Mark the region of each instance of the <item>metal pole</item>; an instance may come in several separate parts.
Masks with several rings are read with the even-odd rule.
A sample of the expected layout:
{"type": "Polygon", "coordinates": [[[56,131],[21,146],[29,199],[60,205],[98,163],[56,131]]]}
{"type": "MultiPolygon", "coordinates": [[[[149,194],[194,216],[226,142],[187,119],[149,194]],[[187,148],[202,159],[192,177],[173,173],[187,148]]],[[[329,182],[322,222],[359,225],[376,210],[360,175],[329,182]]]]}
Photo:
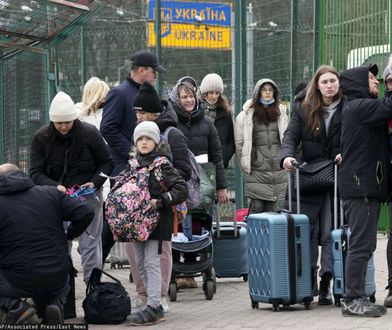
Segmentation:
{"type": "Polygon", "coordinates": [[[80,43],[81,63],[81,83],[82,89],[87,79],[86,68],[86,43],[84,27],[83,24],[80,28],[80,43]]]}
{"type": "MultiPolygon", "coordinates": [[[[161,63],[161,34],[161,0],[156,0],[155,14],[155,18],[156,38],[156,55],[159,63],[161,63]]],[[[159,95],[160,93],[161,95],[161,80],[160,73],[158,73],[157,77],[156,86],[159,95]]]]}
{"type": "Polygon", "coordinates": [[[246,95],[249,99],[252,94],[254,83],[253,79],[254,73],[254,30],[253,23],[254,19],[252,2],[248,4],[247,11],[247,27],[246,31],[247,49],[247,84],[246,95]]]}
{"type": "MultiPolygon", "coordinates": [[[[234,46],[234,58],[235,68],[234,81],[233,81],[235,88],[235,114],[237,115],[242,109],[243,100],[241,92],[242,91],[241,84],[244,81],[241,81],[243,67],[241,61],[242,63],[242,54],[241,50],[243,45],[242,39],[241,26],[241,12],[244,2],[243,0],[239,0],[234,2],[235,23],[234,24],[235,41],[234,46]]],[[[235,166],[235,192],[236,202],[237,208],[241,208],[244,204],[243,195],[243,180],[239,166],[235,166]]]]}

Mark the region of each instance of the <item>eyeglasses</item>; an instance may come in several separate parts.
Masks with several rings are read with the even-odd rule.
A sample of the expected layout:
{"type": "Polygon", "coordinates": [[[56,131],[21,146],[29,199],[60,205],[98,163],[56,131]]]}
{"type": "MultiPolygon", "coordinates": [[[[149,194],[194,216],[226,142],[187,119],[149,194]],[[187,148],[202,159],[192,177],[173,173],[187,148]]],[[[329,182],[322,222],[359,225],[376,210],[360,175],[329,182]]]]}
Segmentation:
{"type": "Polygon", "coordinates": [[[267,93],[273,93],[274,91],[274,89],[268,88],[262,88],[261,91],[267,93]]]}

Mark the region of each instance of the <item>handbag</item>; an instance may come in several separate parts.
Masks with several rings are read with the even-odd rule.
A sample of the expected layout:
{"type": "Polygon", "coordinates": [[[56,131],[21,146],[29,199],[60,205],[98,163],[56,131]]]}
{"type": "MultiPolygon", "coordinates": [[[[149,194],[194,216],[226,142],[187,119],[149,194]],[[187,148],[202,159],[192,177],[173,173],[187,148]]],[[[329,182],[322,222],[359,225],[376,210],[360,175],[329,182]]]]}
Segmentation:
{"type": "Polygon", "coordinates": [[[129,296],[127,292],[119,280],[109,274],[98,268],[94,268],[91,274],[90,279],[87,285],[86,293],[86,297],[83,301],[84,317],[87,323],[92,324],[117,324],[122,323],[131,312],[131,304],[129,296]],[[115,281],[113,282],[101,282],[101,275],[104,274],[115,281]]]}
{"type": "MultiPolygon", "coordinates": [[[[328,159],[318,160],[319,161],[306,162],[302,163],[299,167],[299,184],[301,192],[317,191],[331,189],[333,188],[334,180],[334,161],[328,159]]],[[[294,189],[297,189],[297,184],[296,175],[294,171],[294,189]]]]}

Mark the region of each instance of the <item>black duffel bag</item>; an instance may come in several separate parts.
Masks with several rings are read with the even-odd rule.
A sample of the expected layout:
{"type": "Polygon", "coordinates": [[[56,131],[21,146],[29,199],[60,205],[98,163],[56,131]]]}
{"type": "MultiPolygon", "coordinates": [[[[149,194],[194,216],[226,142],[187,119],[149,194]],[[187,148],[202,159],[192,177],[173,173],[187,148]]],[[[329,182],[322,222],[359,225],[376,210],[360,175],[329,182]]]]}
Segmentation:
{"type": "Polygon", "coordinates": [[[83,302],[84,316],[87,323],[92,324],[117,324],[122,323],[131,312],[131,304],[129,296],[127,292],[119,280],[100,269],[94,267],[87,286],[86,293],[86,297],[83,302]],[[103,273],[115,282],[101,282],[101,277],[103,273]]]}
{"type": "MultiPolygon", "coordinates": [[[[302,163],[299,167],[299,184],[301,192],[316,192],[321,190],[332,189],[334,184],[334,161],[332,160],[324,159],[322,160],[302,163]]],[[[296,176],[294,171],[294,188],[296,189],[296,176]]]]}

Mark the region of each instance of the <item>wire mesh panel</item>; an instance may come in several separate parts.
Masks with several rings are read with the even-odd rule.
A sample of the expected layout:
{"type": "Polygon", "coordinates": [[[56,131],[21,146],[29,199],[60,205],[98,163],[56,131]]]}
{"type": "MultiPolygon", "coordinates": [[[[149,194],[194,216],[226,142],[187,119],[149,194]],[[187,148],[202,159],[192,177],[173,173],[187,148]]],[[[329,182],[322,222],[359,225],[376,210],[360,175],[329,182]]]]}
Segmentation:
{"type": "Polygon", "coordinates": [[[390,51],[390,0],[384,0],[338,1],[331,0],[322,1],[320,20],[324,25],[323,33],[320,39],[320,56],[321,62],[333,65],[339,70],[359,66],[366,63],[377,63],[380,69],[384,68],[387,62],[390,51]]]}
{"type": "Polygon", "coordinates": [[[2,73],[3,107],[2,111],[3,117],[3,139],[1,140],[2,148],[2,162],[9,162],[14,163],[26,172],[30,157],[29,158],[30,141],[34,132],[46,122],[48,105],[47,100],[46,56],[41,54],[27,53],[21,52],[2,61],[2,73]]]}

